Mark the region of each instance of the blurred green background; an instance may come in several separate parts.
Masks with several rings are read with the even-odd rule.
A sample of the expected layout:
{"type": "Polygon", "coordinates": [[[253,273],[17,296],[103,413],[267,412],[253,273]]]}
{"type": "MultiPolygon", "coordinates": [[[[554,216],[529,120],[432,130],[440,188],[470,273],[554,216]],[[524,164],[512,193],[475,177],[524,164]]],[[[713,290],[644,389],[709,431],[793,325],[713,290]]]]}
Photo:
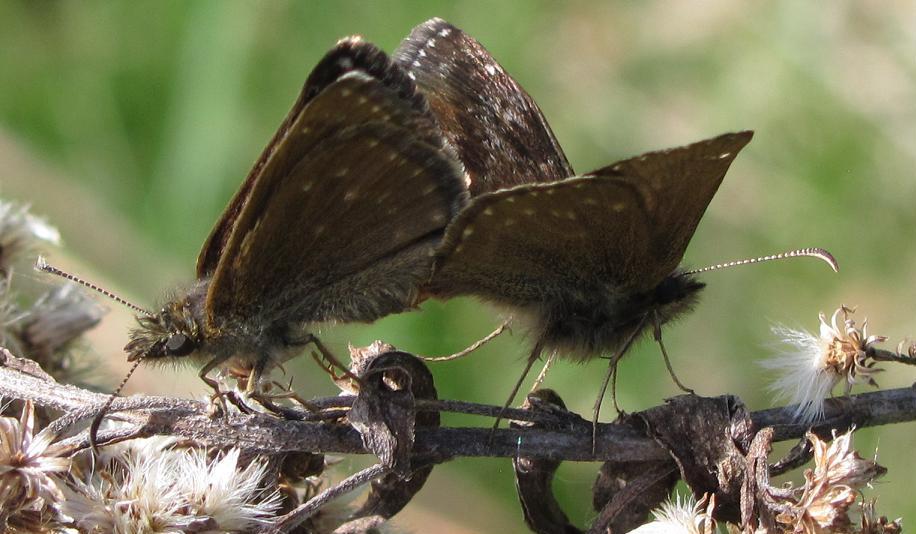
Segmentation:
{"type": "MultiPolygon", "coordinates": [[[[440,15],[479,39],[538,101],[579,173],[643,151],[678,145],[738,129],[756,129],[756,137],[736,161],[696,233],[685,258],[692,267],[814,244],[831,249],[842,265],[839,276],[814,260],[767,264],[705,275],[709,286],[696,312],[664,332],[678,376],[702,394],[737,393],[755,410],[773,405],[757,361],[773,353],[772,322],[817,330],[817,313],[846,304],[860,307],[856,318],[869,317],[872,332],[889,336],[888,349],[913,332],[914,255],[916,128],[916,8],[911,3],[687,2],[421,2],[0,2],[0,195],[26,201],[60,228],[66,244],[52,259],[121,292],[143,306],[153,306],[168,289],[190,282],[198,249],[226,203],[286,113],[310,69],[338,38],[358,33],[391,52],[416,23],[440,15]]],[[[421,532],[526,532],[515,499],[509,460],[459,460],[438,468],[426,489],[399,519],[404,528],[421,532]]],[[[499,314],[470,300],[458,300],[365,326],[324,328],[320,334],[338,352],[380,338],[413,352],[439,355],[460,349],[496,326],[499,314]]],[[[501,404],[520,370],[528,343],[518,330],[468,358],[434,367],[441,396],[501,404]]],[[[855,445],[868,457],[880,443],[879,459],[890,471],[876,487],[879,512],[913,522],[916,508],[909,486],[916,435],[912,424],[858,432],[855,445]]],[[[641,410],[677,393],[653,344],[644,342],[623,361],[618,400],[626,410],[641,410]]],[[[547,380],[577,412],[589,413],[605,365],[597,361],[587,366],[558,363],[547,380]]],[[[131,315],[115,306],[93,337],[93,350],[108,368],[99,370],[98,382],[113,382],[124,370],[122,347],[131,315]]],[[[564,465],[555,484],[563,501],[580,525],[590,518],[590,491],[597,465],[564,465]]],[[[131,390],[198,396],[205,390],[192,373],[155,369],[130,382],[131,390]]],[[[304,396],[335,393],[325,377],[305,358],[289,369],[304,396]]],[[[879,377],[884,388],[911,384],[911,369],[896,369],[879,377]]],[[[454,424],[489,424],[480,420],[452,417],[454,424]]]]}

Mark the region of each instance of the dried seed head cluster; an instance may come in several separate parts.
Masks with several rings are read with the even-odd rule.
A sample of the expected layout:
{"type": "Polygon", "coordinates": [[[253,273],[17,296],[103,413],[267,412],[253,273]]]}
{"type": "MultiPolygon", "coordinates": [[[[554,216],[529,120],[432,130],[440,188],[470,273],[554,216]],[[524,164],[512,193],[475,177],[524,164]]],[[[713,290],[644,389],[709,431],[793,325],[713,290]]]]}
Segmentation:
{"type": "Polygon", "coordinates": [[[70,459],[61,456],[62,451],[51,443],[55,436],[44,430],[35,434],[35,415],[33,403],[25,401],[20,418],[0,417],[0,519],[0,532],[8,524],[21,524],[23,518],[18,516],[43,518],[54,514],[49,508],[59,504],[63,498],[58,482],[53,475],[67,472],[70,467],[70,459]]]}
{"type": "Polygon", "coordinates": [[[272,518],[279,507],[280,495],[276,490],[266,488],[267,462],[258,459],[242,464],[238,449],[232,449],[211,459],[207,451],[201,448],[181,449],[166,440],[134,440],[117,448],[103,457],[101,466],[85,479],[76,481],[65,488],[66,498],[61,509],[81,531],[123,533],[143,531],[151,533],[182,532],[251,532],[272,518]]]}
{"type": "Polygon", "coordinates": [[[33,303],[26,303],[11,286],[13,263],[34,263],[34,257],[27,257],[39,251],[42,245],[59,244],[59,235],[56,229],[29,213],[26,207],[0,200],[0,345],[19,355],[35,360],[44,370],[60,381],[72,382],[82,367],[74,365],[70,348],[75,340],[88,329],[96,325],[103,314],[102,307],[73,284],[67,283],[52,288],[33,303]]]}
{"type": "Polygon", "coordinates": [[[6,201],[0,200],[0,275],[8,275],[13,262],[27,254],[35,251],[39,242],[43,241],[50,244],[57,245],[60,241],[60,236],[57,230],[41,219],[30,214],[27,206],[21,205],[6,201]]]}
{"type": "Polygon", "coordinates": [[[678,493],[674,501],[669,500],[653,511],[653,521],[639,527],[629,532],[636,534],[711,534],[716,531],[716,521],[712,518],[712,513],[715,507],[715,499],[705,497],[697,503],[691,495],[682,500],[678,493]]]}
{"type": "Polygon", "coordinates": [[[838,383],[844,382],[846,394],[856,383],[867,383],[877,387],[873,375],[880,371],[869,358],[868,350],[872,345],[887,340],[882,336],[867,335],[867,320],[863,321],[861,330],[851,317],[854,309],[842,306],[834,312],[829,322],[824,314],[820,314],[820,331],[818,337],[806,331],[777,326],[772,330],[789,349],[776,357],[761,363],[765,367],[775,371],[778,376],[769,388],[778,396],[797,404],[794,417],[805,424],[823,417],[823,404],[838,383]]]}
{"type": "Polygon", "coordinates": [[[849,514],[863,489],[870,486],[871,482],[887,471],[874,461],[861,458],[851,445],[852,430],[833,439],[829,444],[809,432],[808,437],[814,452],[814,468],[806,470],[804,486],[794,492],[797,496],[777,518],[778,523],[786,526],[789,532],[816,534],[827,532],[856,532],[849,514]]]}
{"type": "Polygon", "coordinates": [[[859,534],[900,534],[902,531],[902,521],[901,517],[891,522],[886,516],[879,516],[875,510],[876,500],[872,498],[862,503],[860,526],[859,534]]]}

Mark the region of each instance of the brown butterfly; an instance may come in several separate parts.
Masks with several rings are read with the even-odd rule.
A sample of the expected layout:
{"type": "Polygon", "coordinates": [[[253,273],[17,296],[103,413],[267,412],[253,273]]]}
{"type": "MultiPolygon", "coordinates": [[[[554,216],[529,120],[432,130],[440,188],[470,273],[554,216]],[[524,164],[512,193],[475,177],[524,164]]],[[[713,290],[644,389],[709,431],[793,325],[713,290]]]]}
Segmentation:
{"type": "MultiPolygon", "coordinates": [[[[435,116],[469,173],[472,201],[449,226],[442,246],[437,251],[434,272],[424,292],[439,299],[469,294],[500,305],[529,326],[535,342],[525,374],[542,352],[556,352],[578,362],[613,353],[611,369],[639,335],[689,311],[705,284],[678,267],[698,223],[738,152],[751,140],[752,132],[731,133],[675,149],[648,153],[575,177],[538,106],[476,40],[446,22],[436,18],[416,27],[395,55],[430,101],[435,116]]],[[[776,256],[812,255],[836,265],[827,251],[806,249],[776,256]]]]}
{"type": "Polygon", "coordinates": [[[189,289],[177,293],[155,314],[133,307],[141,314],[125,348],[129,360],[151,362],[194,361],[202,365],[200,377],[216,390],[219,384],[207,374],[218,367],[228,366],[252,370],[246,387],[252,392],[264,370],[302,351],[304,343],[313,342],[330,357],[307,327],[315,322],[367,322],[413,307],[420,285],[427,279],[435,249],[442,241],[445,226],[466,202],[463,172],[429,114],[427,102],[404,72],[377,48],[355,37],[340,41],[314,68],[295,104],[204,243],[197,262],[197,280],[189,289]]]}

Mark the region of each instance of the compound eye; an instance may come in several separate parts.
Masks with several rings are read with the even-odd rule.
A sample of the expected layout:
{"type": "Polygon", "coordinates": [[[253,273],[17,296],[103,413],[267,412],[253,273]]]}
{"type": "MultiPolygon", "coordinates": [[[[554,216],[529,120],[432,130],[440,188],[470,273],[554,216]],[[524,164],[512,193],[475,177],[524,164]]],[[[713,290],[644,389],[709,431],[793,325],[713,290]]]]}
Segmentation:
{"type": "Polygon", "coordinates": [[[189,354],[195,350],[195,343],[188,337],[182,334],[172,334],[166,342],[165,347],[166,353],[171,356],[184,356],[189,354]]]}

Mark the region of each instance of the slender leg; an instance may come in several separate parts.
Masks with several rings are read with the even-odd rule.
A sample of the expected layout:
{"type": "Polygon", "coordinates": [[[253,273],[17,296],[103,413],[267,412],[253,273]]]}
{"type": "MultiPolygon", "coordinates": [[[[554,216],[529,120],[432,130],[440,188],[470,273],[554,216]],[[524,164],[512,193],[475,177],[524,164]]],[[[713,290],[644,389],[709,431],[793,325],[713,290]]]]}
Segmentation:
{"type": "Polygon", "coordinates": [[[511,321],[512,320],[506,320],[495,330],[483,338],[477,341],[468,347],[456,353],[447,356],[437,357],[420,357],[420,359],[430,362],[438,362],[455,360],[470,354],[501,334],[507,329],[511,321]]]}
{"type": "Polygon", "coordinates": [[[211,397],[211,402],[218,405],[224,415],[228,413],[225,399],[227,399],[241,411],[244,413],[251,413],[251,410],[231,391],[224,392],[220,390],[218,381],[207,376],[209,372],[216,368],[226,361],[227,357],[222,356],[213,358],[202,367],[198,374],[201,380],[215,391],[211,397]]]}
{"type": "Polygon", "coordinates": [[[539,357],[543,347],[543,340],[538,340],[528,358],[527,363],[522,373],[515,384],[509,396],[496,419],[492,428],[495,431],[502,419],[505,410],[512,404],[526,377],[532,368],[533,364],[539,357]]]}
{"type": "Polygon", "coordinates": [[[315,358],[326,372],[330,375],[335,382],[341,378],[332,370],[335,368],[341,371],[343,375],[360,384],[360,379],[350,371],[348,367],[342,364],[331,351],[326,348],[318,337],[311,333],[306,335],[301,344],[306,345],[310,343],[314,344],[324,361],[324,365],[313,353],[313,358],[315,358]]]}
{"type": "Polygon", "coordinates": [[[245,391],[250,396],[257,397],[257,390],[259,382],[265,371],[268,363],[270,361],[270,357],[266,355],[261,355],[256,361],[249,375],[245,391]]]}
{"type": "Polygon", "coordinates": [[[610,359],[608,370],[602,383],[599,395],[596,400],[593,408],[592,429],[592,452],[595,453],[597,441],[597,429],[598,419],[603,398],[612,379],[614,384],[614,404],[619,414],[621,412],[616,400],[616,382],[617,366],[621,358],[628,350],[642,329],[646,321],[646,317],[643,317],[627,339],[622,348],[610,359]]]}
{"type": "Polygon", "coordinates": [[[670,376],[678,387],[683,391],[689,394],[695,394],[694,390],[685,386],[679,379],[675,373],[664,345],[662,339],[661,329],[657,314],[656,312],[653,323],[654,323],[654,338],[660,348],[666,366],[670,376]]]}
{"type": "Polygon", "coordinates": [[[533,392],[540,388],[545,379],[548,372],[556,360],[558,355],[557,351],[553,351],[548,358],[544,365],[542,369],[536,378],[529,392],[533,392]]]}

